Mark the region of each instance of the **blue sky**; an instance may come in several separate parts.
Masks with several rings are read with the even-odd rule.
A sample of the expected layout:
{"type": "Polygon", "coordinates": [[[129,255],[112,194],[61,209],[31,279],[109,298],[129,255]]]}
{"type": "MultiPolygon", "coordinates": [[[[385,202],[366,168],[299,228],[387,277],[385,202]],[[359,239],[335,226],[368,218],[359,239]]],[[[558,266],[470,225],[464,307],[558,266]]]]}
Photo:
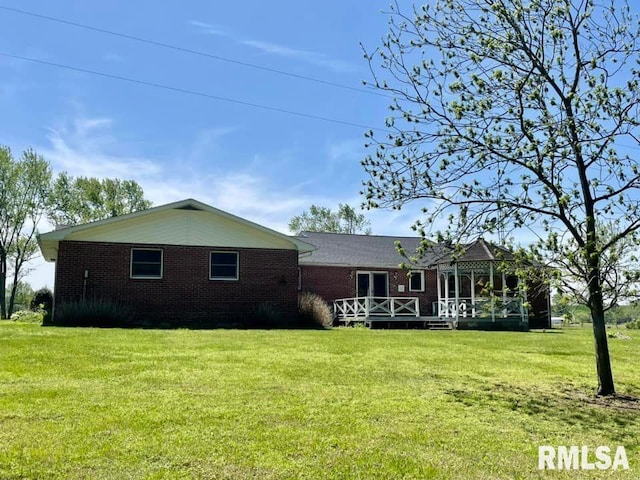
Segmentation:
{"type": "MultiPolygon", "coordinates": [[[[157,205],[190,197],[286,233],[289,219],[314,203],[334,208],[340,203],[360,204],[359,188],[365,174],[359,162],[366,153],[363,129],[135,84],[0,56],[0,144],[8,145],[17,153],[32,146],[50,162],[55,172],[66,171],[75,176],[131,178],[141,183],[148,198],[157,205]]],[[[369,74],[359,43],[375,48],[387,30],[387,17],[380,13],[388,3],[353,0],[314,2],[209,2],[192,0],[183,2],[122,1],[90,2],[77,0],[43,1],[0,0],[0,5],[123,33],[290,73],[360,88],[369,74]]],[[[325,85],[231,63],[154,46],[0,9],[0,52],[37,59],[241,101],[383,129],[389,98],[325,85]]],[[[368,212],[375,234],[409,235],[420,205],[398,212],[368,212]]],[[[28,279],[34,287],[53,286],[53,266],[38,258],[28,279]]]]}

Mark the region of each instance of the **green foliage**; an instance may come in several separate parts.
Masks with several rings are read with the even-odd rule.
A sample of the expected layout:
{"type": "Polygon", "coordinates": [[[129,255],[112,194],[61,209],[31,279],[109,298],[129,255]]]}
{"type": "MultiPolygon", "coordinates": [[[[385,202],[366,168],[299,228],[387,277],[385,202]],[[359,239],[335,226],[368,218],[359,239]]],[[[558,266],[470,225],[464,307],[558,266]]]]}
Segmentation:
{"type": "Polygon", "coordinates": [[[31,323],[42,324],[44,315],[45,314],[44,310],[33,311],[27,310],[20,310],[13,313],[10,318],[11,320],[24,323],[31,323]]]}
{"type": "Polygon", "coordinates": [[[299,309],[302,325],[312,325],[323,328],[330,328],[333,324],[334,318],[333,313],[329,305],[325,302],[323,298],[316,294],[309,292],[304,292],[299,295],[299,309]]]}
{"type": "Polygon", "coordinates": [[[368,131],[369,145],[376,150],[362,162],[370,177],[363,190],[370,208],[387,207],[399,208],[414,199],[425,203],[425,218],[415,226],[424,235],[433,233],[460,244],[487,232],[500,238],[530,236],[530,228],[537,227],[540,240],[528,250],[528,259],[562,272],[555,278],[592,310],[601,393],[614,394],[613,382],[608,357],[603,312],[625,297],[633,297],[639,277],[640,267],[635,251],[640,244],[640,168],[629,147],[639,146],[640,128],[636,113],[640,106],[640,24],[626,3],[610,0],[603,3],[544,0],[458,0],[436,0],[414,8],[410,13],[401,12],[399,3],[391,4],[389,33],[372,55],[365,52],[373,77],[371,84],[393,98],[386,124],[390,132],[380,137],[368,131]]]}
{"type": "Polygon", "coordinates": [[[354,208],[347,205],[339,204],[338,210],[335,212],[328,208],[314,205],[310,207],[309,211],[305,211],[300,215],[293,217],[289,224],[290,231],[297,235],[304,231],[354,234],[358,233],[371,234],[370,223],[362,213],[357,213],[354,208]]]}
{"type": "MultiPolygon", "coordinates": [[[[600,477],[629,480],[640,468],[640,457],[637,453],[640,418],[637,400],[595,398],[589,383],[592,375],[587,351],[593,343],[589,327],[546,333],[400,331],[353,329],[268,331],[218,330],[125,330],[50,328],[0,321],[0,370],[4,376],[0,398],[1,479],[190,479],[481,479],[600,478],[593,472],[538,472],[538,445],[626,445],[631,470],[605,472],[600,477]]],[[[640,396],[640,333],[626,330],[632,340],[610,342],[619,366],[618,383],[623,396],[640,396]]]]}
{"type": "MultiPolygon", "coordinates": [[[[32,300],[34,296],[34,292],[31,286],[28,282],[19,281],[15,289],[14,305],[14,309],[19,308],[25,309],[29,308],[33,309],[32,305],[32,300]]],[[[7,286],[7,293],[10,294],[10,292],[14,290],[12,285],[7,286]]],[[[10,300],[9,295],[6,295],[7,301],[7,305],[10,300]]]]}
{"type": "Polygon", "coordinates": [[[40,309],[50,313],[52,311],[53,301],[53,294],[49,288],[43,287],[36,291],[33,295],[32,300],[29,305],[31,310],[34,311],[40,309]]]}
{"type": "Polygon", "coordinates": [[[0,146],[0,318],[6,318],[11,312],[20,280],[25,274],[25,265],[37,254],[36,228],[48,205],[51,171],[48,163],[32,149],[25,150],[18,160],[14,157],[9,147],[0,146]],[[10,289],[8,303],[6,297],[8,278],[10,277],[15,288],[10,289]]]}
{"type": "Polygon", "coordinates": [[[69,225],[80,224],[126,214],[151,207],[151,202],[144,199],[144,192],[138,183],[132,180],[108,179],[102,179],[83,177],[73,178],[63,171],[53,183],[52,194],[52,206],[48,215],[55,224],[69,225]]]}
{"type": "Polygon", "coordinates": [[[640,320],[635,320],[637,321],[630,321],[627,323],[626,324],[626,328],[631,329],[640,329],[640,320]]]}
{"type": "Polygon", "coordinates": [[[134,325],[134,314],[126,305],[105,299],[95,298],[82,301],[74,301],[66,302],[56,305],[55,316],[53,320],[53,325],[64,326],[97,327],[130,327],[134,325]]]}

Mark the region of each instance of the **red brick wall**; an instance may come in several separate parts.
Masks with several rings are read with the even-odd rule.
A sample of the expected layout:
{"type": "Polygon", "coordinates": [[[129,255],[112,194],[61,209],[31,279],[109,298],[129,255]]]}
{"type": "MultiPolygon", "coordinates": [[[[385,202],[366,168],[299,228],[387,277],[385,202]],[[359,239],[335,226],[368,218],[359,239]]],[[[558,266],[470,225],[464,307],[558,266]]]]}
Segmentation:
{"type": "Polygon", "coordinates": [[[420,301],[420,313],[425,316],[432,315],[432,303],[437,301],[437,276],[435,270],[425,270],[425,292],[410,292],[407,274],[407,270],[397,269],[373,269],[350,267],[307,265],[301,265],[301,286],[303,291],[310,291],[319,295],[330,303],[334,300],[342,298],[351,298],[356,296],[356,272],[361,271],[387,272],[389,281],[389,295],[395,297],[418,297],[420,301]],[[399,292],[397,285],[405,285],[405,292],[399,292]]]}
{"type": "Polygon", "coordinates": [[[234,320],[250,314],[261,303],[275,303],[286,315],[293,315],[297,312],[298,252],[293,250],[267,249],[245,249],[160,245],[141,245],[114,243],[60,241],[56,271],[55,292],[56,305],[67,300],[78,300],[82,297],[84,273],[88,269],[86,298],[100,298],[124,303],[137,313],[137,317],[157,321],[188,323],[192,321],[215,323],[219,320],[234,320]],[[130,279],[131,247],[142,248],[158,248],[163,250],[163,279],[130,279]],[[223,281],[209,280],[209,254],[212,250],[239,252],[239,281],[223,281]]]}

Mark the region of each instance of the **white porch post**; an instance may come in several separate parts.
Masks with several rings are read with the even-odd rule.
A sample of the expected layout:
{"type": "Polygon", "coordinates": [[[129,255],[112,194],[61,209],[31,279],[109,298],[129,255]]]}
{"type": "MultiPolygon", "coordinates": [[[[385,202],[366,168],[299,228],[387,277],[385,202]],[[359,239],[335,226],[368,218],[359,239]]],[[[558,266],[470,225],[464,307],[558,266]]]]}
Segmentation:
{"type": "Polygon", "coordinates": [[[449,272],[446,273],[445,288],[445,296],[444,300],[445,312],[445,316],[449,318],[449,279],[448,281],[449,276],[449,272]]]}
{"type": "Polygon", "coordinates": [[[491,261],[490,263],[490,281],[489,283],[491,287],[490,296],[491,294],[491,314],[492,322],[495,322],[495,300],[494,302],[495,294],[494,290],[495,286],[493,281],[494,279],[493,263],[491,261]]]}
{"type": "Polygon", "coordinates": [[[506,277],[504,272],[502,272],[502,292],[503,312],[503,317],[507,318],[507,306],[506,299],[507,301],[506,292],[506,277]]]}
{"type": "Polygon", "coordinates": [[[459,320],[460,305],[459,294],[459,283],[458,270],[458,265],[457,261],[454,265],[454,277],[455,307],[455,312],[456,320],[459,320]]]}
{"type": "Polygon", "coordinates": [[[474,270],[472,269],[470,273],[471,289],[471,302],[472,310],[471,314],[473,318],[476,317],[475,295],[475,283],[474,270]]]}
{"type": "Polygon", "coordinates": [[[441,306],[442,298],[442,288],[441,290],[442,285],[441,278],[441,274],[439,268],[437,268],[437,314],[439,317],[442,316],[442,310],[441,306]]]}

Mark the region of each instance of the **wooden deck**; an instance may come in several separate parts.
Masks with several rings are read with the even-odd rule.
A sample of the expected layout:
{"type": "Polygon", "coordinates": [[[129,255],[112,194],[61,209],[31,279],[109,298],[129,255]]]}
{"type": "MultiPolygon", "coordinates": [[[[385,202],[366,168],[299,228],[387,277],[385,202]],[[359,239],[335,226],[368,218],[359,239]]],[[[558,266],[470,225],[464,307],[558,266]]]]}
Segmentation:
{"type": "Polygon", "coordinates": [[[345,325],[362,324],[369,327],[376,325],[384,324],[409,327],[410,326],[435,329],[454,329],[454,323],[453,319],[444,319],[437,316],[420,316],[419,302],[418,298],[412,297],[357,297],[341,299],[334,301],[334,314],[338,321],[345,325]]]}
{"type": "Polygon", "coordinates": [[[512,299],[507,303],[502,303],[498,310],[487,300],[466,303],[467,299],[462,299],[457,302],[445,301],[440,301],[438,305],[439,315],[424,316],[420,314],[419,301],[416,297],[358,297],[334,300],[334,317],[340,324],[347,325],[362,324],[368,327],[382,326],[393,327],[440,329],[501,329],[528,330],[527,312],[520,299],[512,299]]]}
{"type": "Polygon", "coordinates": [[[346,326],[361,324],[370,327],[379,326],[413,328],[436,329],[443,329],[450,330],[454,328],[454,324],[450,319],[446,320],[436,316],[402,317],[376,316],[360,317],[338,318],[339,322],[346,326]]]}

